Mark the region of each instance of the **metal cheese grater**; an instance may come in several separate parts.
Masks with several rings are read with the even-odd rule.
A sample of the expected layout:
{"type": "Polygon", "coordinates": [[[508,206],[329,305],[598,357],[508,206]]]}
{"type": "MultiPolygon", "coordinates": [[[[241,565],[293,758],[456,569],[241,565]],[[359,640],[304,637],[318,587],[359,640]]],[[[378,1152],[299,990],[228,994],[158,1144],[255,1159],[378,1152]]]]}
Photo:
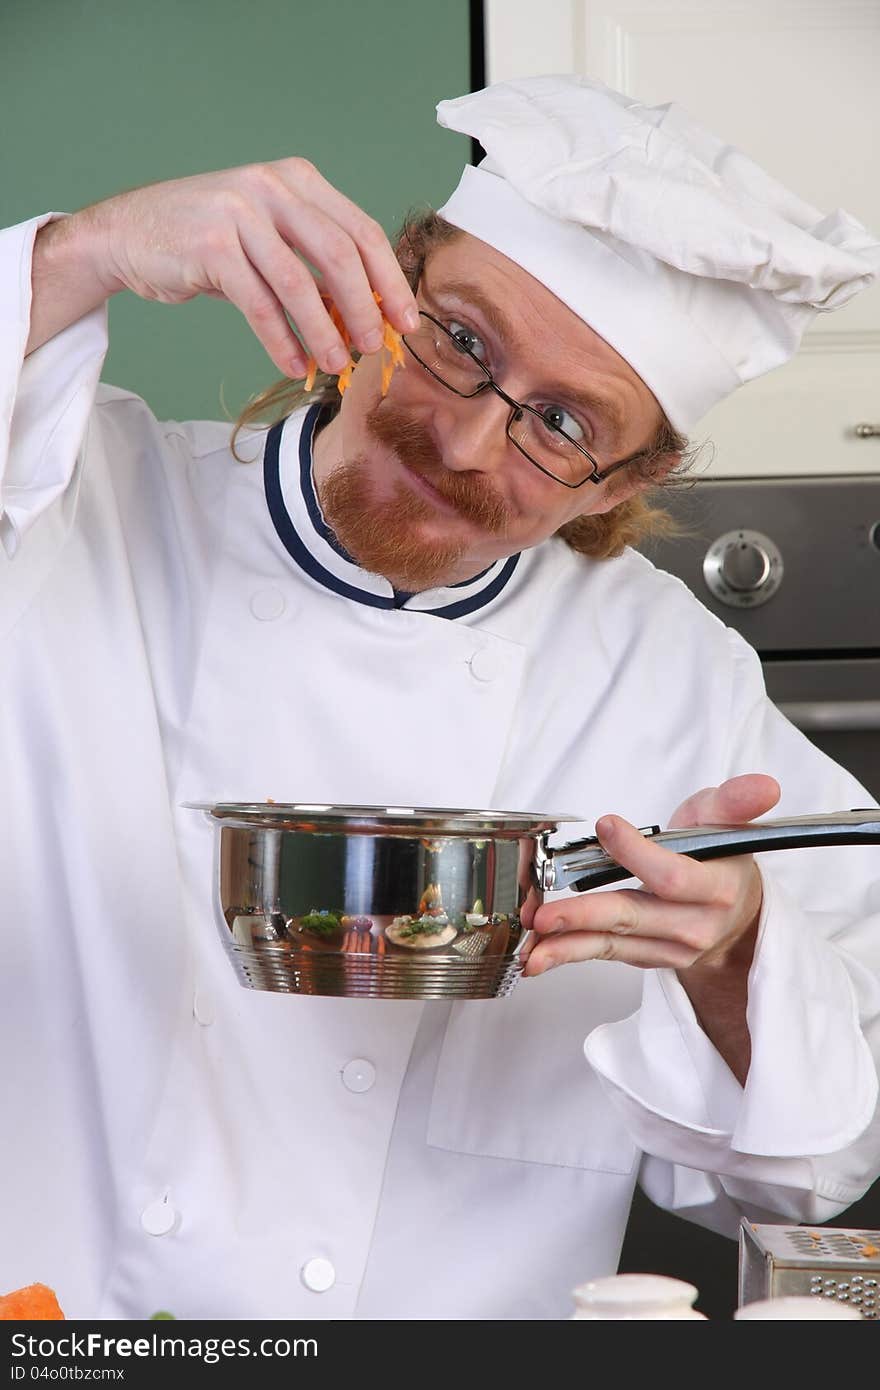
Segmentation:
{"type": "Polygon", "coordinates": [[[786,1295],[807,1295],[849,1303],[858,1308],[864,1319],[880,1320],[880,1231],[824,1227],[817,1228],[769,1224],[754,1224],[742,1220],[739,1241],[739,1306],[758,1300],[786,1295]]]}

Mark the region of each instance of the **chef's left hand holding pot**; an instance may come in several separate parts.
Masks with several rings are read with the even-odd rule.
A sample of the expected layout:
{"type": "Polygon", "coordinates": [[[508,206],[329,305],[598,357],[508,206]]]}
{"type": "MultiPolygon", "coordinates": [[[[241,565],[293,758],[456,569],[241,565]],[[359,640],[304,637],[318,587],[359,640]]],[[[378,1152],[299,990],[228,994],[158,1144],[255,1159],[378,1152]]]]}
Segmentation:
{"type": "MultiPolygon", "coordinates": [[[[523,972],[529,978],[560,964],[598,959],[619,961],[643,968],[674,968],[703,1028],[742,1083],[748,1071],[749,1044],[745,1013],[748,979],[762,902],[762,879],[752,854],[699,862],[650,842],[636,827],[617,815],[605,815],[596,822],[596,833],[605,851],[641,881],[641,887],[581,893],[565,899],[540,903],[536,895],[530,896],[522,911],[523,924],[536,932],[523,972]]],[[[771,776],[749,773],[694,793],[679,806],[670,820],[670,829],[703,824],[744,824],[770,811],[779,802],[780,786],[771,776]]]]}

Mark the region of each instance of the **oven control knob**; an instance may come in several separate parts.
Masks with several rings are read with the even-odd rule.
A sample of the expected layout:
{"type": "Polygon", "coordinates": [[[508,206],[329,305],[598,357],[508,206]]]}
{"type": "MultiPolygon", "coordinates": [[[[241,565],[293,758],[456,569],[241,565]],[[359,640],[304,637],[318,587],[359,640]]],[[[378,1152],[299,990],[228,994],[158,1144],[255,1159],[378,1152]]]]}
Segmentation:
{"type": "Polygon", "coordinates": [[[728,546],[721,561],[721,574],[725,582],[733,589],[739,592],[754,592],[761,589],[769,574],[770,566],[769,558],[764,548],[744,541],[728,546]]]}
{"type": "Polygon", "coordinates": [[[767,602],[779,588],[783,574],[783,563],[780,551],[770,538],[756,531],[740,530],[725,533],[714,541],[707,552],[703,564],[704,579],[712,595],[727,606],[742,608],[759,606],[767,602]]]}

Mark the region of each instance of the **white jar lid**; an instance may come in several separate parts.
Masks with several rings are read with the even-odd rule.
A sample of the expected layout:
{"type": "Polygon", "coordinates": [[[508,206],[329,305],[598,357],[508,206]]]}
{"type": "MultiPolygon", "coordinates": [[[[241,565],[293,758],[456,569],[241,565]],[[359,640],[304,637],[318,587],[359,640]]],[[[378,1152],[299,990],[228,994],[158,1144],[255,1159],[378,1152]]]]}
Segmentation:
{"type": "Polygon", "coordinates": [[[833,1299],[812,1295],[784,1295],[745,1304],[736,1309],[733,1316],[735,1320],[800,1319],[838,1319],[861,1320],[861,1313],[853,1306],[833,1299]]]}
{"type": "Polygon", "coordinates": [[[647,1310],[683,1304],[690,1306],[697,1297],[698,1291],[696,1287],[684,1281],[667,1276],[653,1274],[625,1273],[596,1279],[577,1286],[573,1291],[573,1297],[579,1306],[594,1309],[605,1308],[619,1312],[636,1305],[647,1310]]]}

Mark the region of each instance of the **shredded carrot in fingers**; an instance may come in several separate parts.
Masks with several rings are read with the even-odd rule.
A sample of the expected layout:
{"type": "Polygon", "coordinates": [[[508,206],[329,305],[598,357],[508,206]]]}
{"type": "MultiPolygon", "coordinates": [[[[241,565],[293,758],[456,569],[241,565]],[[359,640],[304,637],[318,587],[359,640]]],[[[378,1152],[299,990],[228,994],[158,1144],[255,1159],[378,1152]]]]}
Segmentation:
{"type": "MultiPolygon", "coordinates": [[[[400,336],[383,314],[383,336],[381,372],[381,395],[386,396],[396,366],[405,366],[405,357],[400,336]]],[[[350,335],[335,303],[324,297],[331,319],[346,347],[350,349],[350,335]]],[[[352,375],[357,364],[350,356],[348,364],[338,376],[337,387],[342,395],[350,384],[352,375]]],[[[317,374],[317,362],[311,355],[308,359],[304,388],[307,392],[313,389],[317,374]]],[[[373,296],[376,303],[381,307],[381,296],[374,291],[373,296]]]]}
{"type": "Polygon", "coordinates": [[[405,358],[400,333],[396,331],[386,319],[384,325],[383,346],[388,351],[393,365],[405,366],[405,358]]]}
{"type": "Polygon", "coordinates": [[[329,310],[331,321],[340,333],[346,346],[349,346],[349,337],[347,329],[339,311],[336,305],[332,301],[328,301],[329,310]]]}

